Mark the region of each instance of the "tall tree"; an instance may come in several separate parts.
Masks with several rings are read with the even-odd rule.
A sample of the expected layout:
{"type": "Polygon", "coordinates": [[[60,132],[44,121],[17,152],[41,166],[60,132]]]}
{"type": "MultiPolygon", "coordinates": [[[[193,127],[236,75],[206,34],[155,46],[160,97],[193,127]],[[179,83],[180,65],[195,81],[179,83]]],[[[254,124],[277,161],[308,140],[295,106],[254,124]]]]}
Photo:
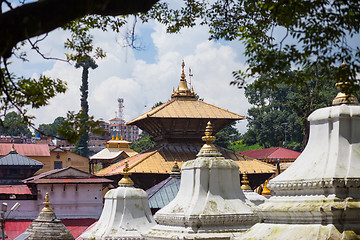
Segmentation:
{"type": "Polygon", "coordinates": [[[232,149],[234,142],[240,140],[241,136],[241,135],[235,127],[235,123],[234,123],[222,129],[217,133],[216,134],[216,139],[213,143],[222,147],[232,149]]]}
{"type": "Polygon", "coordinates": [[[22,120],[21,116],[17,113],[13,111],[11,112],[7,113],[4,119],[3,125],[0,125],[0,133],[4,135],[13,136],[32,136],[32,134],[27,125],[22,122],[22,120]]]}
{"type": "Polygon", "coordinates": [[[88,140],[89,142],[89,131],[90,129],[88,125],[86,124],[89,118],[89,114],[88,113],[89,109],[88,98],[88,81],[89,69],[96,69],[98,66],[95,62],[90,56],[86,61],[82,61],[76,64],[75,67],[78,68],[82,67],[82,84],[80,88],[81,94],[81,118],[80,123],[85,126],[80,133],[80,138],[76,145],[76,151],[81,155],[85,157],[89,157],[88,140]]]}
{"type": "Polygon", "coordinates": [[[64,138],[64,137],[59,135],[58,132],[58,130],[65,121],[64,117],[58,117],[52,122],[54,123],[48,124],[40,124],[38,128],[38,132],[47,136],[64,138]]]}
{"type": "MultiPolygon", "coordinates": [[[[336,79],[329,79],[324,72],[333,71],[333,69],[326,69],[323,71],[311,67],[301,71],[294,71],[288,70],[288,74],[294,82],[291,86],[282,83],[278,83],[271,88],[264,87],[263,84],[258,85],[258,80],[246,87],[245,93],[249,102],[255,106],[248,110],[249,118],[249,129],[244,138],[247,144],[253,144],[258,143],[264,147],[277,146],[281,146],[285,139],[287,133],[287,139],[296,142],[304,148],[307,142],[309,133],[309,125],[307,118],[315,109],[331,105],[332,100],[336,94],[336,89],[332,86],[331,82],[336,79]]],[[[272,81],[271,77],[267,75],[265,77],[269,77],[268,82],[272,81]]]]}

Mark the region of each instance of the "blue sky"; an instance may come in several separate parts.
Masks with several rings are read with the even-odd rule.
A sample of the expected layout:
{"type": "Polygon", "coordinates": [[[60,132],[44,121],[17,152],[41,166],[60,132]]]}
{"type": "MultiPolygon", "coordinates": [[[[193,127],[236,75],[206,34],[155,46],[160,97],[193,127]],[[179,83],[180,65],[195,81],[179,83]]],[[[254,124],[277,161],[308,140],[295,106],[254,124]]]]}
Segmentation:
{"type": "MultiPolygon", "coordinates": [[[[126,122],[151,109],[152,105],[159,101],[165,102],[169,99],[173,88],[177,87],[181,72],[181,60],[185,60],[186,75],[190,66],[193,74],[192,83],[195,90],[206,102],[245,116],[249,106],[243,91],[229,85],[232,79],[232,70],[244,69],[243,46],[238,42],[208,41],[208,35],[206,26],[182,30],[180,34],[167,34],[164,26],[154,22],[144,24],[138,24],[136,29],[139,40],[144,49],[140,51],[123,47],[123,33],[118,34],[111,32],[94,31],[94,43],[106,51],[108,57],[97,61],[98,69],[90,70],[89,81],[89,96],[90,114],[107,121],[115,116],[117,109],[117,98],[122,97],[125,101],[124,115],[126,122]]],[[[29,62],[23,62],[17,59],[12,58],[11,70],[17,74],[29,77],[43,74],[66,81],[68,85],[68,90],[66,94],[62,94],[51,100],[49,106],[36,110],[28,110],[36,117],[35,124],[52,123],[57,116],[65,116],[67,111],[78,111],[80,107],[80,98],[81,70],[65,62],[45,60],[33,51],[27,50],[29,62]]],[[[67,35],[63,30],[54,30],[40,46],[42,52],[47,56],[64,58],[64,50],[63,45],[67,35]]],[[[238,129],[242,132],[246,132],[246,122],[238,123],[238,129]]]]}

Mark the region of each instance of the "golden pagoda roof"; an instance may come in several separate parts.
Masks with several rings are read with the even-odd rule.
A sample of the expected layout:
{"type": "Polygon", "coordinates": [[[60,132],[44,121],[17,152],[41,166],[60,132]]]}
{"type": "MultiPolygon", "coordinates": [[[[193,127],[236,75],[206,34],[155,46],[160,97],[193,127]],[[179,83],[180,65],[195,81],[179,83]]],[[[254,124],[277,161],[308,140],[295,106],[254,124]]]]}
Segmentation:
{"type": "Polygon", "coordinates": [[[195,94],[193,88],[189,89],[185,78],[184,69],[184,61],[182,64],[182,72],[179,85],[177,89],[173,91],[172,96],[171,94],[172,99],[165,103],[155,108],[128,122],[127,124],[133,124],[138,121],[143,119],[152,118],[188,118],[219,119],[240,120],[245,118],[244,116],[240,115],[202,101],[195,98],[195,94]]]}
{"type": "Polygon", "coordinates": [[[214,118],[221,119],[227,119],[240,120],[245,118],[244,116],[237,114],[213,105],[209,104],[205,102],[194,99],[179,100],[175,98],[155,108],[144,114],[128,122],[128,124],[132,124],[140,120],[148,118],[197,118],[210,119],[214,118]]]}
{"type": "MultiPolygon", "coordinates": [[[[97,176],[109,176],[118,175],[122,173],[125,166],[125,161],[128,161],[129,169],[132,173],[152,173],[167,174],[171,173],[173,167],[175,162],[181,167],[186,161],[195,159],[203,144],[198,144],[190,143],[192,144],[180,143],[172,144],[166,143],[155,147],[144,153],[140,153],[132,157],[130,157],[125,160],[121,161],[101,170],[96,173],[97,176]]],[[[275,167],[271,165],[255,159],[250,158],[227,149],[217,146],[218,149],[225,158],[234,160],[239,166],[239,171],[244,172],[245,170],[248,174],[267,173],[275,173],[275,167]]]]}

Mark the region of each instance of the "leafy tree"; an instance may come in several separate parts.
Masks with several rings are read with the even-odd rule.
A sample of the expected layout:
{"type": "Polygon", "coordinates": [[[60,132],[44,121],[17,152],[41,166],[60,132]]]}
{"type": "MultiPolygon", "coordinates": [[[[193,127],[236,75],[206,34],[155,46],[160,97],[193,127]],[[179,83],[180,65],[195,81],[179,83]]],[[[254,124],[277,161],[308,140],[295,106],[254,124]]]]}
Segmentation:
{"type": "Polygon", "coordinates": [[[235,127],[235,123],[232,124],[222,129],[217,133],[216,134],[216,139],[214,142],[214,144],[221,146],[225,148],[233,149],[234,142],[240,140],[241,136],[241,135],[235,127]]]}
{"type": "MultiPolygon", "coordinates": [[[[263,79],[257,80],[246,88],[245,93],[249,102],[255,106],[248,110],[249,118],[249,128],[244,137],[245,142],[250,145],[258,143],[264,147],[277,146],[281,146],[285,138],[285,134],[287,134],[287,141],[292,141],[297,143],[304,148],[307,142],[309,133],[309,125],[307,118],[315,109],[331,105],[332,100],[335,96],[336,92],[331,83],[331,79],[328,78],[326,72],[333,70],[325,69],[324,71],[311,67],[301,71],[294,71],[288,70],[288,75],[295,81],[291,86],[281,83],[274,85],[273,89],[263,87],[257,83],[263,79]]],[[[269,81],[273,80],[269,77],[269,81]]]]}
{"type": "MultiPolygon", "coordinates": [[[[88,81],[89,69],[95,69],[98,67],[94,60],[90,57],[88,57],[86,61],[82,61],[77,63],[75,66],[77,68],[82,67],[83,71],[82,72],[82,84],[80,88],[81,94],[81,110],[83,114],[80,116],[84,117],[80,120],[81,125],[85,125],[89,118],[88,111],[89,111],[88,96],[88,81]]],[[[89,142],[89,126],[84,127],[86,128],[82,128],[82,132],[80,132],[80,138],[76,145],[76,152],[85,157],[88,157],[89,155],[88,140],[89,142]]]]}
{"type": "Polygon", "coordinates": [[[63,26],[74,20],[78,19],[85,16],[92,15],[94,19],[98,16],[116,16],[132,14],[148,11],[157,0],[127,0],[123,1],[111,0],[107,1],[91,0],[68,1],[58,0],[45,0],[27,3],[13,8],[10,1],[4,0],[0,0],[0,24],[2,27],[0,37],[0,56],[6,59],[12,55],[13,48],[20,42],[39,35],[45,34],[55,29],[63,26]],[[2,11],[3,4],[11,9],[5,12],[2,11]]]}
{"type": "Polygon", "coordinates": [[[40,124],[38,130],[39,133],[47,136],[56,137],[56,136],[62,138],[63,138],[63,136],[59,136],[58,131],[57,133],[58,130],[65,121],[64,117],[58,117],[52,122],[54,123],[48,124],[40,124]]]}
{"type": "Polygon", "coordinates": [[[156,144],[153,140],[152,142],[151,136],[150,134],[144,131],[142,131],[139,138],[138,142],[135,142],[130,145],[130,148],[137,152],[142,152],[155,146],[156,144]]]}
{"type": "Polygon", "coordinates": [[[32,134],[27,125],[22,122],[22,120],[21,116],[17,113],[13,111],[5,115],[3,125],[0,125],[0,130],[1,134],[5,135],[14,136],[21,136],[23,135],[28,136],[32,136],[32,134]]]}
{"type": "Polygon", "coordinates": [[[98,120],[94,120],[94,117],[90,116],[87,119],[86,123],[84,124],[80,121],[85,118],[84,116],[85,114],[81,111],[78,113],[72,112],[74,111],[69,111],[65,120],[57,130],[57,133],[61,136],[66,136],[66,139],[69,143],[74,144],[78,142],[80,138],[80,137],[79,133],[84,132],[86,128],[87,129],[94,134],[104,134],[104,131],[102,127],[101,128],[102,121],[98,120]]]}
{"type": "MultiPolygon", "coordinates": [[[[21,48],[28,42],[34,50],[46,59],[57,59],[55,58],[47,58],[41,52],[38,43],[46,37],[48,32],[60,27],[71,32],[71,37],[65,42],[65,47],[74,52],[66,54],[68,61],[72,61],[79,62],[83,61],[85,56],[89,56],[88,52],[93,52],[95,57],[104,57],[105,53],[100,48],[94,48],[92,44],[92,37],[89,33],[90,30],[96,28],[105,31],[109,29],[116,31],[126,22],[123,15],[134,14],[147,11],[157,0],[128,0],[122,1],[112,0],[108,1],[88,0],[73,1],[47,0],[31,2],[20,1],[20,5],[14,8],[11,1],[5,0],[0,0],[0,23],[1,27],[0,42],[0,121],[1,123],[8,110],[15,107],[21,115],[23,122],[32,125],[31,121],[34,117],[28,115],[25,109],[27,107],[38,108],[48,104],[49,99],[60,93],[66,92],[66,83],[58,79],[53,79],[43,76],[38,79],[19,77],[9,71],[8,66],[10,57],[15,56],[26,61],[26,53],[22,52],[21,48]],[[42,35],[46,34],[35,41],[31,40],[30,38],[42,35]],[[8,10],[4,11],[4,5],[8,10]]],[[[73,112],[68,115],[73,116],[73,112]]]]}
{"type": "MultiPolygon", "coordinates": [[[[168,32],[179,32],[182,27],[192,27],[197,24],[209,26],[210,39],[238,40],[244,43],[248,66],[246,70],[234,72],[235,80],[231,83],[240,87],[244,87],[247,79],[258,79],[258,86],[263,84],[274,88],[278,82],[289,83],[295,81],[287,74],[291,74],[287,69],[291,66],[295,69],[302,70],[313,67],[316,71],[320,65],[322,70],[330,66],[337,66],[344,62],[349,65],[349,81],[358,82],[356,75],[360,69],[360,48],[352,43],[358,38],[360,29],[360,1],[298,1],[280,0],[276,1],[228,0],[209,1],[197,0],[184,0],[184,4],[177,9],[171,9],[168,3],[159,2],[142,18],[146,21],[150,18],[154,18],[168,26],[168,32]],[[265,75],[271,76],[272,82],[267,78],[260,78],[265,75]]],[[[339,80],[340,70],[335,70],[336,80],[339,80]]],[[[358,86],[347,90],[352,93],[357,91],[358,86]]],[[[330,78],[334,72],[326,71],[326,76],[330,78]]]]}

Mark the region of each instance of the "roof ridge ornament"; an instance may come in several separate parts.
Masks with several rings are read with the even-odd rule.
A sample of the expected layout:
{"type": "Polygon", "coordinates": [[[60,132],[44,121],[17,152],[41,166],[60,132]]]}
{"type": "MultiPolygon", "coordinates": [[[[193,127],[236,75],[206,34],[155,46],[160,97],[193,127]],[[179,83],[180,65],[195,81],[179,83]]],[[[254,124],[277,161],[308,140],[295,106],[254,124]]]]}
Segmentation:
{"type": "MultiPolygon", "coordinates": [[[[182,60],[182,68],[179,85],[178,86],[175,92],[173,89],[173,92],[171,96],[171,98],[180,97],[188,97],[195,98],[195,94],[194,94],[193,90],[189,89],[187,83],[184,69],[185,65],[184,60],[182,60]]],[[[192,77],[192,74],[191,75],[192,77]]]]}
{"type": "Polygon", "coordinates": [[[349,104],[357,104],[359,103],[357,98],[352,94],[351,93],[350,89],[353,88],[353,82],[349,81],[349,77],[347,72],[348,70],[348,66],[343,62],[340,67],[340,82],[339,82],[335,84],[336,88],[340,89],[340,91],[332,102],[332,105],[349,104]]]}
{"type": "Polygon", "coordinates": [[[123,176],[123,178],[118,182],[119,186],[133,186],[134,184],[134,183],[129,176],[132,174],[130,173],[129,172],[129,168],[128,161],[125,161],[125,165],[123,169],[123,172],[121,173],[123,176]]]}

